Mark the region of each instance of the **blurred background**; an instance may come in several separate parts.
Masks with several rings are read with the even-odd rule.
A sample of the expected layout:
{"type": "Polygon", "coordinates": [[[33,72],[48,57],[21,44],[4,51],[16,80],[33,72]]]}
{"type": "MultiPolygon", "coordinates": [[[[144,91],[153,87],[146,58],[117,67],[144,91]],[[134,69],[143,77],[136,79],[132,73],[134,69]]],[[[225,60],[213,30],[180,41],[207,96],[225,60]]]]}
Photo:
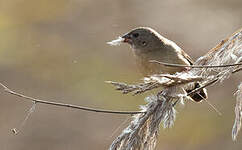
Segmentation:
{"type": "MultiPolygon", "coordinates": [[[[109,80],[132,83],[140,82],[142,77],[136,69],[132,54],[128,44],[115,47],[110,46],[105,43],[114,39],[135,27],[144,26],[152,27],[166,37],[174,41],[195,59],[204,54],[210,49],[242,26],[242,0],[236,0],[142,0],[39,0],[0,0],[0,81],[14,90],[33,97],[60,102],[113,110],[138,110],[140,105],[144,104],[144,97],[152,93],[137,96],[123,95],[104,82],[109,80]]],[[[17,136],[11,132],[11,128],[20,128],[21,123],[32,103],[4,92],[1,87],[0,94],[0,150],[7,150],[103,150],[107,149],[112,142],[122,131],[130,120],[130,116],[96,113],[66,108],[38,104],[35,110],[17,136]]],[[[161,130],[157,150],[201,150],[205,149],[212,150],[225,150],[229,149],[238,150],[242,148],[242,133],[240,133],[237,142],[232,142],[231,131],[234,119],[234,111],[235,99],[233,95],[241,79],[241,72],[221,84],[208,88],[210,101],[223,113],[221,117],[205,102],[198,104],[189,101],[184,107],[178,107],[177,121],[172,129],[161,130]]]]}

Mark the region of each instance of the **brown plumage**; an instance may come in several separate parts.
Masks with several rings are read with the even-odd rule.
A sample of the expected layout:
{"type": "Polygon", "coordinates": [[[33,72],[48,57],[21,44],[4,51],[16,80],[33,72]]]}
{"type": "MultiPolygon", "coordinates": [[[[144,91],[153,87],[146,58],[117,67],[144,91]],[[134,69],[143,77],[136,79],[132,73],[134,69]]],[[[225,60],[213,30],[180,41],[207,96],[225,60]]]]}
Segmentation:
{"type": "MultiPolygon", "coordinates": [[[[158,33],[154,30],[150,28],[146,27],[140,27],[135,29],[134,29],[122,36],[124,40],[124,42],[130,44],[137,63],[139,69],[144,76],[146,76],[154,74],[167,73],[172,74],[186,70],[186,68],[178,67],[173,67],[163,66],[159,64],[151,63],[149,61],[154,60],[167,63],[175,64],[188,65],[192,65],[193,63],[192,59],[178,46],[173,42],[165,38],[158,33]]],[[[202,89],[201,91],[190,96],[194,101],[199,102],[203,100],[203,99],[208,97],[207,96],[206,90],[202,89]]],[[[200,87],[200,83],[195,83],[194,88],[194,89],[200,87]]],[[[187,92],[193,91],[191,90],[187,90],[187,92]]]]}

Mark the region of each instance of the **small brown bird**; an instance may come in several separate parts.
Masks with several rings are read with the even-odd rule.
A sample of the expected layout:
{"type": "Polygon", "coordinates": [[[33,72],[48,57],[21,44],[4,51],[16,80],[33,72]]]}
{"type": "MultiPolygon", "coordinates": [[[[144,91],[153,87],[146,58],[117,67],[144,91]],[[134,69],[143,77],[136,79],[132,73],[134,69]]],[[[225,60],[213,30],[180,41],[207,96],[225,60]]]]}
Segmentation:
{"type": "MultiPolygon", "coordinates": [[[[193,63],[192,59],[178,46],[173,42],[160,35],[159,33],[152,29],[147,27],[138,27],[123,35],[120,39],[122,39],[122,42],[130,44],[136,60],[138,67],[143,75],[146,76],[148,75],[165,73],[172,74],[186,70],[186,68],[178,67],[170,67],[150,62],[151,60],[155,60],[161,62],[169,63],[174,64],[188,65],[192,65],[193,63]]],[[[208,97],[205,89],[202,89],[201,91],[190,96],[194,101],[199,102],[208,97]]],[[[194,89],[200,87],[200,83],[195,83],[194,88],[194,89]]],[[[193,91],[191,90],[187,90],[187,92],[193,91]]]]}

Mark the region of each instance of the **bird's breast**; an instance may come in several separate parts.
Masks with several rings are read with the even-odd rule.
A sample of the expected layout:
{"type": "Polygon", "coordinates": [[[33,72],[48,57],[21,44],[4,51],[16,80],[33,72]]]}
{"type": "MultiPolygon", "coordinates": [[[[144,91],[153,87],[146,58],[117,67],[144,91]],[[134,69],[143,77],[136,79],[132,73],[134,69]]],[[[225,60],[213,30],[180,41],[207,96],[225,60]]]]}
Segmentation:
{"type": "Polygon", "coordinates": [[[167,53],[163,51],[159,51],[147,53],[142,53],[135,51],[134,50],[134,54],[136,59],[136,63],[138,68],[141,73],[145,76],[156,74],[162,74],[160,73],[167,74],[174,74],[174,73],[183,71],[186,68],[176,67],[170,67],[155,63],[151,63],[150,61],[152,60],[156,60],[156,61],[169,63],[176,64],[187,64],[181,60],[177,55],[176,53],[172,54],[173,53],[167,53]]]}

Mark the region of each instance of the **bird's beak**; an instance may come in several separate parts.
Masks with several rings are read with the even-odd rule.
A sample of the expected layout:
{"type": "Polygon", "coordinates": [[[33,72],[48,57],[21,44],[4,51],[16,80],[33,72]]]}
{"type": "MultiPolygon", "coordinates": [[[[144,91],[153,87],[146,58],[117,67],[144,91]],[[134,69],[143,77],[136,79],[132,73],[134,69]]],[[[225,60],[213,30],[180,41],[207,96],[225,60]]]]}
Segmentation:
{"type": "Polygon", "coordinates": [[[131,38],[129,34],[126,34],[121,37],[124,39],[123,42],[126,43],[132,44],[132,42],[131,38]]]}

